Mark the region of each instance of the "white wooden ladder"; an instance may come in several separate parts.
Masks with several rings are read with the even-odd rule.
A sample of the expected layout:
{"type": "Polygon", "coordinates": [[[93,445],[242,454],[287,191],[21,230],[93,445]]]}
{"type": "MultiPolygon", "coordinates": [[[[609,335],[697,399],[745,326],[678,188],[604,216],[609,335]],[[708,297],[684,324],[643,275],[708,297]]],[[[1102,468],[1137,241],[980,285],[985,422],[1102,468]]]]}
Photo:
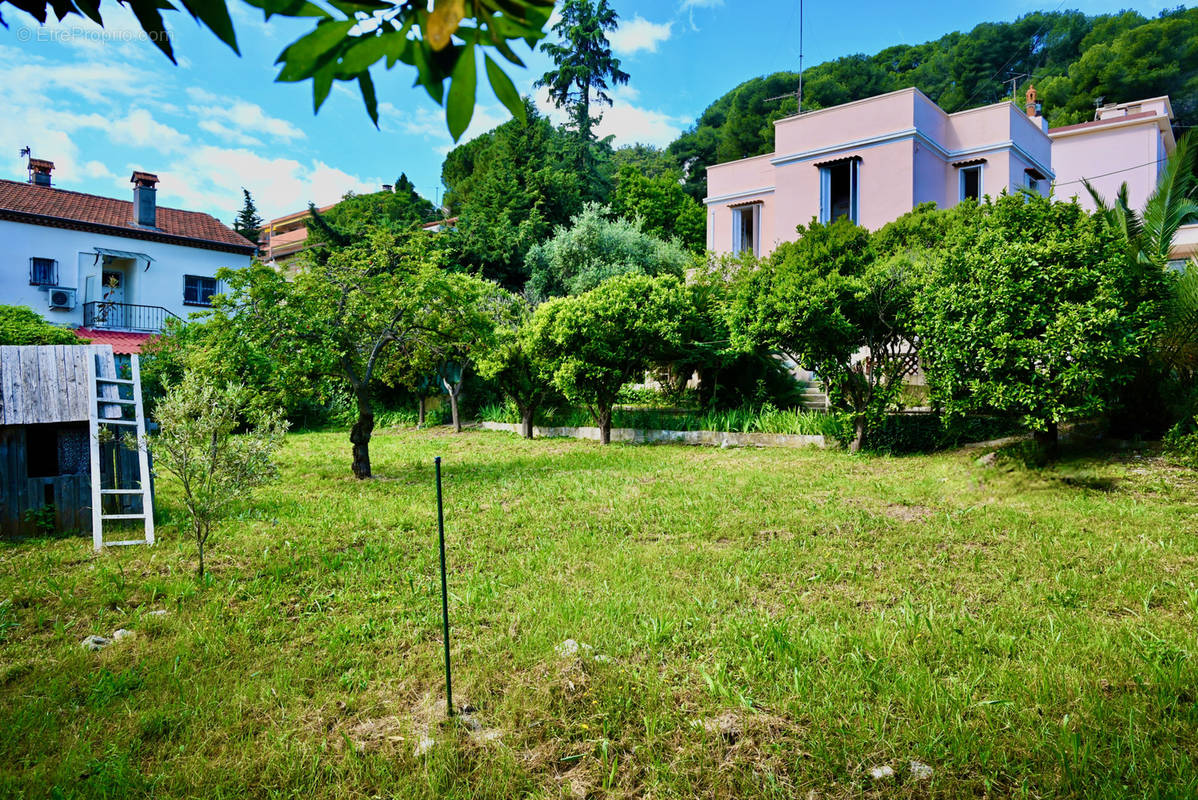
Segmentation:
{"type": "Polygon", "coordinates": [[[131,355],[131,380],[117,377],[114,356],[109,352],[89,359],[89,392],[90,396],[89,423],[93,548],[98,552],[106,547],[155,543],[152,492],[138,354],[131,355]],[[138,457],[138,488],[119,488],[120,478],[119,457],[114,473],[114,488],[103,488],[101,482],[100,455],[101,436],[108,426],[135,428],[138,457]],[[104,541],[103,523],[109,520],[143,520],[145,538],[119,541],[104,541]],[[141,513],[104,514],[103,497],[114,496],[139,496],[141,500],[141,513]],[[122,386],[131,386],[131,399],[120,396],[122,386]],[[132,406],[134,419],[125,419],[122,408],[132,406]]]}

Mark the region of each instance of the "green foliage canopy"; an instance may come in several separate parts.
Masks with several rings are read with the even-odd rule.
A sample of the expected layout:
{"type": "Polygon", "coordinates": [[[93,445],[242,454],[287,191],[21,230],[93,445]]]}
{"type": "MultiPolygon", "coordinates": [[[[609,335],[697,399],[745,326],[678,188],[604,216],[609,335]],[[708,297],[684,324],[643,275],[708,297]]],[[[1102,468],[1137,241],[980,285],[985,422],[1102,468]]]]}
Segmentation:
{"type": "Polygon", "coordinates": [[[1159,326],[1158,290],[1144,284],[1164,281],[1159,269],[1148,273],[1131,263],[1118,236],[1077,206],[1022,193],[982,206],[972,224],[951,229],[916,305],[916,328],[921,340],[921,355],[934,398],[950,417],[973,412],[996,412],[1021,418],[1051,448],[1055,443],[1058,424],[1103,413],[1118,386],[1130,380],[1136,359],[1142,356],[1159,326]]]}
{"type": "Polygon", "coordinates": [[[580,214],[571,220],[569,227],[559,226],[551,238],[530,248],[526,261],[529,278],[527,293],[537,303],[550,297],[587,292],[611,277],[632,273],[648,275],[666,274],[681,278],[692,259],[677,242],[664,241],[642,231],[636,223],[621,219],[610,220],[606,209],[596,204],[588,204],[580,214]]]}
{"type": "Polygon", "coordinates": [[[643,374],[655,362],[682,345],[682,320],[687,311],[687,299],[681,282],[672,275],[655,276],[628,274],[612,278],[583,294],[553,299],[537,308],[532,321],[532,347],[535,354],[550,365],[554,385],[568,400],[587,407],[600,429],[603,444],[610,442],[612,408],[623,385],[643,374]]]}
{"type": "Polygon", "coordinates": [[[86,340],[81,340],[72,330],[49,323],[28,306],[0,305],[0,345],[69,345],[86,343],[86,340]]]}

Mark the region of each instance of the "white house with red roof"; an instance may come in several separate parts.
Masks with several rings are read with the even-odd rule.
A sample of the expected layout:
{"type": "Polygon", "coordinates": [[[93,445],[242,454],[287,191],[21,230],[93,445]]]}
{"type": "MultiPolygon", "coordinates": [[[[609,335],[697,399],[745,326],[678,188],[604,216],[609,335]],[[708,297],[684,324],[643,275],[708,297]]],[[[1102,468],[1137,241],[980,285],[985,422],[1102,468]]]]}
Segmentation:
{"type": "Polygon", "coordinates": [[[65,190],[52,184],[53,162],[30,158],[28,182],[0,180],[0,241],[8,266],[0,275],[0,303],[29,306],[53,323],[68,326],[95,343],[112,344],[116,353],[138,352],[145,341],[162,329],[167,320],[207,308],[221,287],[216,275],[218,269],[248,267],[257,247],[209,214],[156,206],[157,175],[134,171],[132,199],[122,200],[65,190]]]}

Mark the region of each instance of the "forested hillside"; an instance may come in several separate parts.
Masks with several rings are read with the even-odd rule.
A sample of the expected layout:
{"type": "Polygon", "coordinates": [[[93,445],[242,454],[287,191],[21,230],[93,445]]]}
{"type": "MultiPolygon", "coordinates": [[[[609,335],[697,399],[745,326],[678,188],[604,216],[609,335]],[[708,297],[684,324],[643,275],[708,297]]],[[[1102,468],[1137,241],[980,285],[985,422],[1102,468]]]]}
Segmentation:
{"type": "MultiPolygon", "coordinates": [[[[1078,11],[1028,14],[1013,22],[983,23],[967,33],[954,32],[920,45],[895,45],[874,55],[854,54],[812,66],[804,74],[804,109],[823,108],[911,86],[918,87],[949,112],[1000,101],[1009,90],[1009,78],[1027,74],[1038,89],[1049,123],[1055,126],[1091,120],[1097,99],[1118,102],[1165,94],[1170,95],[1179,126],[1198,124],[1198,9],[1178,9],[1149,20],[1134,11],[1090,17],[1078,11]]],[[[676,165],[688,164],[687,189],[698,200],[706,191],[705,166],[772,151],[774,120],[796,113],[796,99],[768,100],[796,90],[798,75],[789,71],[750,79],[709,105],[693,127],[667,148],[676,165]]],[[[1030,79],[1020,78],[1021,88],[1030,79]]]]}

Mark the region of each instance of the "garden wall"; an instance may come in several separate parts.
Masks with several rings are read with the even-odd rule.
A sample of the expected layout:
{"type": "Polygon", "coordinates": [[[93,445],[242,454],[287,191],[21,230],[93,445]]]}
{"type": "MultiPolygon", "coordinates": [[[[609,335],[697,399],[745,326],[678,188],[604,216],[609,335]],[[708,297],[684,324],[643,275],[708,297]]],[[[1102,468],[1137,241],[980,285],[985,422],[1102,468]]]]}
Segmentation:
{"type": "MultiPolygon", "coordinates": [[[[611,442],[642,443],[673,443],[695,445],[738,447],[782,447],[795,448],[812,446],[822,448],[828,446],[823,435],[806,435],[699,431],[649,430],[626,428],[613,428],[610,432],[611,442]]],[[[533,427],[534,437],[561,437],[600,440],[600,429],[596,427],[533,427]]],[[[479,422],[482,429],[520,433],[520,425],[513,423],[479,422]]]]}

